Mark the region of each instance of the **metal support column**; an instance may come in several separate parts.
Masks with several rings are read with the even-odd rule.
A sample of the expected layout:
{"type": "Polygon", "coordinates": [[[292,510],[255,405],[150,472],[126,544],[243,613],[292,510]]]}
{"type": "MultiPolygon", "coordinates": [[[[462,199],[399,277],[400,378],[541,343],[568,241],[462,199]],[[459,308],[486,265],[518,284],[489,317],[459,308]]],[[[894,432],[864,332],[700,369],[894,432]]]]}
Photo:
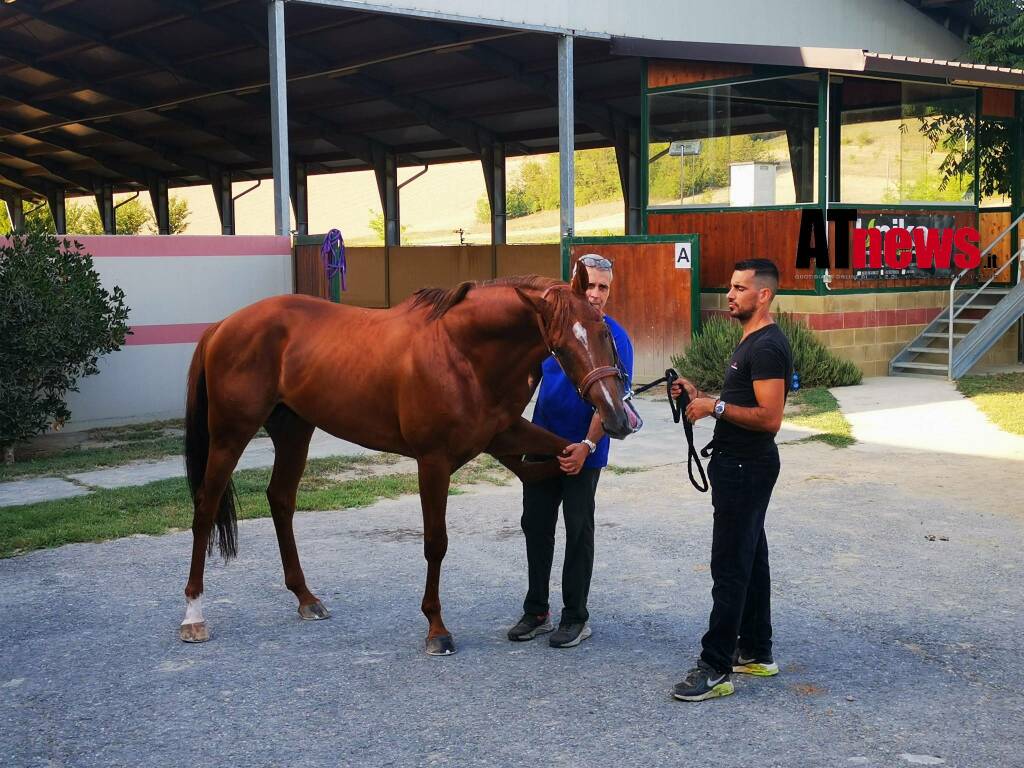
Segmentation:
{"type": "Polygon", "coordinates": [[[98,208],[103,228],[105,234],[110,235],[116,234],[116,213],[114,208],[113,195],[113,185],[108,183],[106,184],[98,184],[94,189],[94,193],[98,208]]]}
{"type": "Polygon", "coordinates": [[[574,236],[574,185],[575,181],[574,162],[574,71],[573,60],[574,40],[571,35],[564,35],[558,39],[558,102],[560,173],[560,236],[564,238],[574,236]]]}
{"type": "Polygon", "coordinates": [[[639,124],[631,122],[615,126],[616,140],[615,147],[617,163],[624,203],[624,231],[626,235],[641,235],[641,226],[640,131],[639,124]]]}
{"type": "Polygon", "coordinates": [[[156,219],[158,234],[163,235],[170,235],[169,206],[169,197],[167,181],[165,177],[155,175],[148,180],[149,192],[156,219]]]}
{"type": "Polygon", "coordinates": [[[56,234],[63,235],[67,233],[66,216],[66,191],[63,187],[51,186],[47,186],[47,199],[52,218],[54,222],[56,234]]]}
{"type": "Polygon", "coordinates": [[[507,243],[506,161],[504,144],[497,143],[484,148],[481,158],[491,215],[491,245],[502,245],[507,243]]]}
{"type": "Polygon", "coordinates": [[[222,235],[235,235],[235,204],[232,185],[232,175],[230,171],[218,171],[213,173],[212,183],[215,200],[221,223],[222,235]]]}
{"type": "Polygon", "coordinates": [[[384,216],[384,233],[386,246],[400,246],[401,231],[400,218],[400,197],[397,180],[398,158],[394,152],[389,151],[378,154],[375,158],[375,173],[384,216]]]}
{"type": "MultiPolygon", "coordinates": [[[[6,204],[9,218],[11,223],[11,227],[13,231],[21,231],[24,227],[24,207],[21,194],[14,189],[4,186],[0,186],[0,199],[6,204]]],[[[3,231],[0,235],[7,235],[3,231]]]]}
{"type": "Polygon", "coordinates": [[[295,212],[296,234],[301,235],[308,235],[308,199],[307,168],[306,163],[292,159],[291,198],[292,205],[295,212]]]}
{"type": "Polygon", "coordinates": [[[271,116],[274,189],[275,234],[286,237],[290,232],[290,187],[287,94],[285,50],[285,35],[284,0],[270,0],[268,4],[268,31],[270,74],[271,116]]]}

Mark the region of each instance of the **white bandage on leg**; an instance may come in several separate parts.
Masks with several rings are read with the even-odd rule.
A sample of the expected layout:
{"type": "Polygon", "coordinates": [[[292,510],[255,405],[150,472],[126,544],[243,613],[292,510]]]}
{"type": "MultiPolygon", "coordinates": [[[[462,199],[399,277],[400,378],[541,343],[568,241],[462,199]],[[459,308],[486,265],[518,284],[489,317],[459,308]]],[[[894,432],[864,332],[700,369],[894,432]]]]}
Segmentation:
{"type": "Polygon", "coordinates": [[[202,595],[194,599],[187,598],[187,604],[185,616],[182,622],[182,625],[203,623],[204,621],[202,606],[202,595]]]}

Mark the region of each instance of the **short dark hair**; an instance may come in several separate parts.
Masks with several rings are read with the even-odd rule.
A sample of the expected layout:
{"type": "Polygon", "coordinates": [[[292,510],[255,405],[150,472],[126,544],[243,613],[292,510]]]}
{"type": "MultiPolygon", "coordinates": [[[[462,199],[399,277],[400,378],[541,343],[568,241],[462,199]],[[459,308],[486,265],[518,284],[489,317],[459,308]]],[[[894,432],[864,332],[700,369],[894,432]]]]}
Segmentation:
{"type": "Polygon", "coordinates": [[[736,262],[734,266],[734,270],[739,271],[744,271],[753,270],[755,279],[761,283],[763,287],[769,288],[773,294],[777,292],[779,283],[779,272],[775,263],[768,259],[760,258],[753,258],[736,262]]]}

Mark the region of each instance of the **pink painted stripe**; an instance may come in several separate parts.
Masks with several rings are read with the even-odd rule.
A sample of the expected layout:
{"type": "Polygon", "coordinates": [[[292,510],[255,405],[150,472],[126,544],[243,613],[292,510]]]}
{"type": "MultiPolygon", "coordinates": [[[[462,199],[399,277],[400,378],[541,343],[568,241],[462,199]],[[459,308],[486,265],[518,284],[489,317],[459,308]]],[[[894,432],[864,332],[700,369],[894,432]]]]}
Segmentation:
{"type": "Polygon", "coordinates": [[[132,327],[132,334],[127,337],[126,346],[189,343],[197,343],[204,330],[212,323],[193,323],[185,324],[145,325],[132,327]]]}
{"type": "Polygon", "coordinates": [[[67,237],[83,244],[85,250],[97,258],[126,257],[194,257],[271,255],[284,256],[291,254],[291,243],[289,237],[269,236],[190,236],[186,235],[164,236],[86,236],[79,235],[67,237]]]}

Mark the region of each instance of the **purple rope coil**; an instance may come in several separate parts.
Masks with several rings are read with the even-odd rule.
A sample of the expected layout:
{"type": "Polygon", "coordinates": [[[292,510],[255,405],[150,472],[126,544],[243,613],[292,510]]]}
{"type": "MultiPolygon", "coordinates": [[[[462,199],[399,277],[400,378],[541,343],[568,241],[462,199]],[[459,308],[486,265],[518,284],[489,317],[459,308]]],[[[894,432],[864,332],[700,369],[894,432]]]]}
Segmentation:
{"type": "Polygon", "coordinates": [[[321,255],[328,282],[332,280],[335,275],[340,275],[341,291],[347,290],[346,283],[347,263],[345,254],[346,250],[341,232],[337,229],[331,229],[325,237],[321,250],[321,255]]]}

